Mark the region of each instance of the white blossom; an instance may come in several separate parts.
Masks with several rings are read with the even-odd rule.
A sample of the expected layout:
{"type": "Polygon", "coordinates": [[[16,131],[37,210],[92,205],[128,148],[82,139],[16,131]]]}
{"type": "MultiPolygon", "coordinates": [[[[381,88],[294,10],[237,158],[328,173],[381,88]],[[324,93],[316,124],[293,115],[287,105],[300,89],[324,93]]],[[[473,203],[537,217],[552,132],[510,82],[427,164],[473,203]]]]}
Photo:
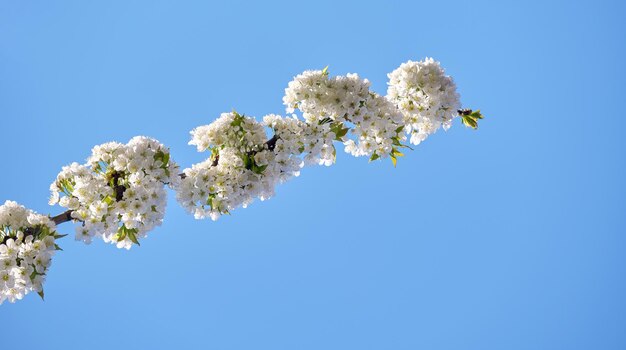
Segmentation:
{"type": "Polygon", "coordinates": [[[446,130],[451,126],[452,120],[457,114],[460,104],[459,95],[456,90],[456,86],[452,78],[446,75],[439,63],[431,58],[418,62],[408,61],[389,74],[388,92],[387,98],[398,107],[404,116],[404,122],[406,126],[406,132],[411,134],[410,143],[417,145],[442,126],[446,130]]]}
{"type": "Polygon", "coordinates": [[[263,200],[273,196],[277,184],[299,175],[304,164],[332,165],[336,159],[335,140],[344,143],[345,151],[354,156],[368,156],[371,161],[390,156],[395,166],[397,156],[403,155],[399,150],[406,139],[406,132],[411,133],[411,142],[416,143],[441,125],[447,128],[459,104],[453,82],[433,60],[418,63],[408,62],[390,74],[389,96],[384,97],[370,90],[370,82],[354,74],[330,77],[327,70],[305,71],[288,83],[283,101],[291,118],[272,114],[265,116],[262,123],[234,112],[223,113],[215,122],[192,130],[190,145],[195,145],[199,151],[211,151],[210,157],[204,161],[184,170],[184,176],[177,190],[177,199],[181,205],[199,219],[210,217],[214,220],[240,206],[246,207],[257,197],[263,200]],[[265,128],[271,129],[274,135],[269,140],[265,128]],[[301,112],[300,117],[292,113],[301,112]]]}
{"type": "Polygon", "coordinates": [[[51,263],[51,259],[58,247],[55,243],[55,239],[62,236],[56,234],[55,224],[47,217],[36,213],[12,201],[6,201],[0,208],[0,304],[6,300],[12,303],[23,298],[27,294],[32,291],[38,292],[43,298],[43,284],[51,263]]]}
{"type": "Polygon", "coordinates": [[[184,170],[184,176],[176,190],[179,203],[197,218],[210,217],[215,220],[220,216],[240,206],[247,207],[257,196],[263,200],[271,197],[274,193],[275,183],[279,177],[274,175],[281,170],[276,166],[275,156],[266,143],[267,138],[264,126],[252,118],[232,112],[222,114],[217,120],[209,125],[198,127],[191,132],[192,138],[189,144],[196,145],[199,151],[211,151],[211,158],[184,170]]]}
{"type": "MultiPolygon", "coordinates": [[[[383,97],[370,90],[370,82],[366,79],[362,79],[356,74],[349,74],[342,76],[329,77],[327,69],[320,71],[307,71],[297,76],[288,84],[283,101],[287,108],[287,112],[292,112],[296,109],[300,110],[310,127],[329,124],[331,140],[343,141],[346,151],[354,156],[370,156],[372,160],[395,154],[405,138],[403,131],[403,116],[396,106],[383,97]]],[[[320,163],[330,165],[328,152],[321,152],[324,156],[320,158],[320,163]]],[[[334,150],[334,146],[328,145],[325,150],[334,150]]]]}
{"type": "Polygon", "coordinates": [[[51,193],[50,204],[58,203],[62,206],[72,210],[72,218],[82,223],[76,229],[76,240],[90,244],[95,236],[109,243],[116,244],[118,248],[129,248],[140,239],[146,237],[148,232],[162,223],[166,204],[166,184],[173,188],[179,182],[178,167],[170,158],[169,150],[156,140],[145,137],[135,137],[127,144],[112,142],[96,146],[92,149],[92,154],[84,165],[76,163],[64,167],[50,187],[51,193]]]}
{"type": "Polygon", "coordinates": [[[201,126],[191,131],[192,138],[189,144],[196,145],[199,152],[207,150],[211,150],[213,146],[237,149],[240,152],[247,152],[256,151],[266,140],[266,134],[262,125],[256,122],[253,118],[242,116],[235,112],[223,113],[219,118],[209,125],[201,126]]]}

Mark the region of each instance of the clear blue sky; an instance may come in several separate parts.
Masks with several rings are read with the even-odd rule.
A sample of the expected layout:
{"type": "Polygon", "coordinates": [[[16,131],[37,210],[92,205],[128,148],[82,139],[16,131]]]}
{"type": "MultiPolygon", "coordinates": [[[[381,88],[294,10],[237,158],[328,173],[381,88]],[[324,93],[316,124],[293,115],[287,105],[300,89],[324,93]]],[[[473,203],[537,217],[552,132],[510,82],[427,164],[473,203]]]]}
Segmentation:
{"type": "MultiPolygon", "coordinates": [[[[455,2],[357,2],[261,3],[182,1],[0,1],[0,146],[2,150],[0,200],[13,199],[39,212],[57,214],[61,209],[47,206],[48,186],[63,165],[86,159],[93,145],[115,140],[126,143],[134,135],[153,136],[171,147],[173,157],[184,167],[204,159],[188,143],[190,130],[233,108],[253,116],[284,112],[281,99],[288,80],[301,71],[330,65],[331,74],[355,72],[371,80],[376,91],[386,93],[386,74],[406,60],[435,56],[456,80],[465,106],[482,109],[487,118],[476,133],[457,124],[448,132],[439,132],[414,150],[394,169],[389,162],[372,163],[340,153],[336,166],[304,169],[302,176],[278,188],[276,198],[255,204],[217,222],[193,220],[170,198],[165,224],[130,252],[99,242],[87,246],[64,237],[46,284],[46,302],[31,294],[19,303],[1,305],[2,349],[122,349],[126,348],[285,349],[626,349],[626,254],[624,103],[626,10],[619,1],[455,2]]],[[[73,234],[71,223],[59,228],[73,234]]]]}

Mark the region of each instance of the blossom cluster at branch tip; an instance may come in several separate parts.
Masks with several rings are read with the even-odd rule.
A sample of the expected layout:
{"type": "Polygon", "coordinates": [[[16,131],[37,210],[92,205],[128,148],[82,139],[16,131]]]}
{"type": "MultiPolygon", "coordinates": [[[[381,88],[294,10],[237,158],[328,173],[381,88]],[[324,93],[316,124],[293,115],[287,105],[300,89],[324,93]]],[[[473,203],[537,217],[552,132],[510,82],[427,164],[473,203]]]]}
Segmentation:
{"type": "Polygon", "coordinates": [[[388,74],[389,80],[387,97],[402,112],[406,126],[405,131],[411,135],[410,142],[417,145],[442,126],[445,130],[449,129],[453,118],[457,116],[457,111],[460,107],[460,97],[456,90],[456,86],[452,78],[446,75],[439,63],[431,58],[417,62],[411,61],[401,64],[399,68],[388,74]]]}
{"type": "Polygon", "coordinates": [[[342,76],[329,77],[328,71],[326,69],[319,71],[307,71],[297,76],[288,84],[283,101],[287,108],[287,113],[299,110],[308,124],[329,124],[336,140],[344,143],[346,152],[354,156],[368,156],[372,160],[391,156],[395,160],[396,156],[401,155],[398,148],[404,147],[401,142],[405,140],[403,119],[403,115],[390,101],[370,90],[370,82],[366,79],[362,79],[356,74],[349,74],[342,76]]]}
{"type": "Polygon", "coordinates": [[[411,134],[411,143],[418,144],[442,125],[447,129],[460,104],[456,88],[451,78],[445,75],[439,64],[431,59],[419,62],[406,62],[390,74],[388,96],[382,96],[370,90],[370,82],[354,74],[330,77],[328,69],[308,71],[296,76],[287,86],[283,100],[289,118],[271,114],[264,117],[262,123],[234,112],[224,113],[213,123],[192,129],[190,144],[196,146],[199,151],[211,151],[210,157],[204,161],[184,170],[184,176],[177,190],[177,198],[180,204],[198,219],[209,217],[214,220],[240,206],[246,207],[257,197],[263,200],[272,197],[275,185],[298,175],[305,164],[332,165],[336,159],[335,141],[343,142],[346,152],[354,156],[367,156],[372,161],[382,158],[390,158],[395,165],[407,138],[406,133],[411,134]],[[267,141],[266,127],[274,132],[272,148],[267,141]]]}
{"type": "Polygon", "coordinates": [[[76,239],[88,244],[92,242],[93,238],[98,237],[109,243],[116,244],[118,248],[130,249],[133,243],[138,244],[140,239],[146,237],[148,232],[162,223],[166,205],[166,195],[165,186],[175,187],[179,181],[177,164],[170,159],[169,149],[154,139],[140,136],[132,138],[128,144],[112,142],[95,146],[86,164],[73,163],[64,167],[50,187],[51,192],[50,205],[57,204],[72,210],[72,218],[82,223],[76,229],[76,239]]]}
{"type": "Polygon", "coordinates": [[[6,300],[12,303],[23,298],[27,294],[32,291],[37,292],[43,299],[43,284],[55,251],[61,249],[55,244],[55,239],[63,236],[56,234],[54,223],[46,216],[38,214],[12,201],[6,201],[0,208],[0,305],[6,300]]]}

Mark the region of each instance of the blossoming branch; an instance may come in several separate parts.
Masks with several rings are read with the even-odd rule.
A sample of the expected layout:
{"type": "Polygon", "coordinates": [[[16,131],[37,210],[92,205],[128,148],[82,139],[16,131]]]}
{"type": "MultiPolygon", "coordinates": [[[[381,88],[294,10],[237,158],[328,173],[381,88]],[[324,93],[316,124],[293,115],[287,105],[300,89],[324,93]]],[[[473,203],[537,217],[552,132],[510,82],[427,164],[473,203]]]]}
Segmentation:
{"type": "Polygon", "coordinates": [[[476,129],[482,116],[480,112],[461,108],[460,98],[453,80],[433,58],[418,62],[406,62],[389,74],[387,95],[383,96],[370,90],[370,82],[354,74],[330,77],[328,69],[302,72],[288,84],[283,100],[288,116],[271,114],[263,117],[262,122],[234,111],[222,114],[214,123],[192,129],[190,145],[196,146],[198,151],[208,153],[206,160],[183,170],[171,159],[169,149],[158,141],[147,137],[139,136],[124,144],[113,142],[95,146],[85,164],[73,163],[63,168],[51,186],[50,204],[66,208],[65,212],[54,217],[42,216],[10,200],[0,207],[0,304],[6,300],[14,302],[34,290],[43,298],[43,284],[54,253],[60,249],[55,240],[65,236],[57,233],[55,226],[72,220],[77,223],[75,239],[90,244],[95,238],[128,250],[147,236],[148,232],[162,223],[166,207],[166,187],[173,189],[180,204],[197,219],[211,218],[215,220],[239,207],[246,207],[256,198],[264,200],[274,195],[276,185],[297,176],[305,165],[332,165],[336,160],[337,144],[342,143],[346,153],[376,161],[389,158],[395,167],[398,158],[404,155],[401,150],[420,143],[440,128],[447,131],[455,117],[460,117],[464,125],[476,129]]]}

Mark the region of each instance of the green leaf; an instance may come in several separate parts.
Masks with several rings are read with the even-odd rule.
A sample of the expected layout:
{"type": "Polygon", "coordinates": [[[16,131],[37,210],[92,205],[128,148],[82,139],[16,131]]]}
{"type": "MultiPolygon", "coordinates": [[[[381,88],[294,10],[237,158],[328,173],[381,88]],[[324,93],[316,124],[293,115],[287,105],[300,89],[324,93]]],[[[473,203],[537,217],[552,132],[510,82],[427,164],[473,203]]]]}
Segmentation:
{"type": "Polygon", "coordinates": [[[398,150],[394,148],[393,150],[392,148],[392,154],[396,157],[402,157],[405,155],[399,151],[398,150]]]}
{"type": "Polygon", "coordinates": [[[61,249],[59,245],[55,243],[55,250],[59,251],[63,251],[63,250],[62,247],[61,249]]]}
{"type": "Polygon", "coordinates": [[[463,116],[462,119],[463,124],[468,127],[475,129],[477,129],[478,126],[477,121],[470,116],[463,116]]]}
{"type": "Polygon", "coordinates": [[[140,245],[140,244],[136,236],[137,230],[138,229],[127,229],[128,238],[134,243],[138,245],[140,245]]]}
{"type": "Polygon", "coordinates": [[[395,130],[397,134],[398,133],[399,133],[403,131],[405,127],[403,124],[402,126],[400,126],[395,130]]]}
{"type": "Polygon", "coordinates": [[[322,75],[327,76],[328,76],[329,72],[328,74],[328,70],[329,66],[326,66],[322,71],[322,75]]]}
{"type": "Polygon", "coordinates": [[[483,119],[484,117],[480,112],[480,110],[475,110],[477,111],[474,111],[469,115],[475,119],[483,119]]]}
{"type": "Polygon", "coordinates": [[[216,194],[214,193],[210,193],[207,199],[207,205],[209,205],[211,209],[211,210],[215,210],[214,203],[213,205],[213,200],[216,196],[216,194]]]}
{"type": "Polygon", "coordinates": [[[336,138],[339,139],[340,139],[347,135],[347,134],[349,130],[348,128],[341,128],[336,134],[336,138]]]}
{"type": "Polygon", "coordinates": [[[115,200],[110,196],[108,195],[102,200],[109,205],[109,206],[113,204],[115,200]]]}
{"type": "Polygon", "coordinates": [[[391,153],[390,157],[394,167],[396,167],[397,163],[397,158],[392,154],[391,153]]]}
{"type": "Polygon", "coordinates": [[[484,117],[481,113],[480,110],[473,111],[469,110],[464,110],[465,112],[461,115],[462,117],[462,122],[464,125],[473,129],[477,129],[478,127],[478,121],[485,118],[484,117]],[[469,114],[464,114],[467,113],[469,114]]]}
{"type": "Polygon", "coordinates": [[[233,110],[233,112],[235,115],[234,119],[233,120],[230,125],[234,127],[240,127],[242,123],[244,120],[244,116],[240,114],[233,110]]]}
{"type": "Polygon", "coordinates": [[[252,171],[257,174],[262,174],[267,167],[268,166],[267,164],[262,166],[257,166],[255,163],[252,168],[252,171]]]}
{"type": "Polygon", "coordinates": [[[122,225],[122,226],[118,228],[117,235],[117,242],[121,242],[122,241],[126,238],[127,234],[127,231],[125,225],[122,225]]]}
{"type": "Polygon", "coordinates": [[[40,297],[42,300],[43,302],[44,298],[44,293],[43,288],[42,290],[37,292],[37,293],[40,297]]]}
{"type": "Polygon", "coordinates": [[[374,152],[370,158],[369,161],[371,161],[369,162],[374,161],[380,158],[380,156],[378,154],[374,152]]]}

